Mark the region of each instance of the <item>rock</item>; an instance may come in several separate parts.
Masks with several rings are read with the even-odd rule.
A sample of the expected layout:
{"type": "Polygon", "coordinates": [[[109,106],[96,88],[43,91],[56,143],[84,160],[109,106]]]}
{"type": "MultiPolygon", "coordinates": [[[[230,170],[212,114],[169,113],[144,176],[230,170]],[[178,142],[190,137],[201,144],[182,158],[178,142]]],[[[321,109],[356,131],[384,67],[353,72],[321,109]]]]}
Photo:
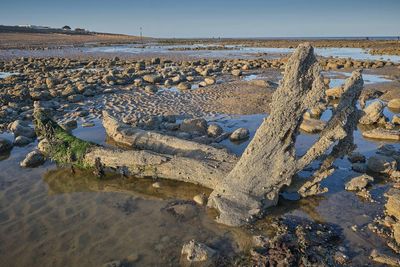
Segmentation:
{"type": "Polygon", "coordinates": [[[77,88],[73,86],[69,85],[67,85],[67,87],[62,91],[61,95],[65,97],[67,97],[71,95],[77,94],[78,92],[77,88]]]}
{"type": "Polygon", "coordinates": [[[377,122],[382,116],[383,111],[385,106],[382,102],[378,101],[375,101],[369,105],[363,110],[365,114],[360,118],[359,123],[367,125],[373,124],[377,122]]]}
{"type": "Polygon", "coordinates": [[[68,121],[67,121],[61,125],[62,128],[67,131],[70,131],[77,128],[77,121],[75,120],[70,120],[68,121]]]}
{"type": "Polygon", "coordinates": [[[206,205],[207,201],[207,196],[204,194],[199,194],[195,196],[194,195],[193,199],[196,203],[202,206],[202,205],[206,205]]]}
{"type": "Polygon", "coordinates": [[[229,137],[231,141],[240,141],[248,138],[250,134],[249,130],[245,128],[237,128],[229,137]]]}
{"type": "Polygon", "coordinates": [[[90,127],[94,127],[95,125],[95,123],[91,122],[85,122],[81,124],[81,126],[86,128],[90,127]]]}
{"type": "Polygon", "coordinates": [[[144,90],[148,93],[152,94],[157,92],[158,91],[158,87],[154,85],[147,85],[144,90]]]}
{"type": "Polygon", "coordinates": [[[396,125],[400,125],[400,117],[398,115],[394,115],[392,119],[392,123],[396,125]]]}
{"type": "Polygon", "coordinates": [[[370,256],[372,260],[381,264],[384,264],[384,266],[400,266],[400,260],[396,258],[385,254],[377,251],[376,249],[373,249],[370,255],[370,256]]]}
{"type": "Polygon", "coordinates": [[[208,136],[212,137],[216,137],[220,136],[223,132],[223,131],[222,127],[215,123],[212,123],[208,126],[207,131],[208,136]]]}
{"type": "Polygon", "coordinates": [[[10,130],[14,133],[15,136],[24,136],[30,138],[36,137],[35,136],[35,132],[33,128],[29,127],[27,123],[23,121],[19,120],[15,120],[10,126],[10,130]]]}
{"type": "Polygon", "coordinates": [[[33,140],[27,137],[23,136],[17,136],[14,141],[14,145],[17,146],[23,146],[27,145],[33,141],[33,140]]]}
{"type": "Polygon", "coordinates": [[[84,96],[79,94],[76,94],[68,96],[67,100],[74,103],[79,102],[80,102],[84,100],[84,96]]]}
{"type": "Polygon", "coordinates": [[[388,199],[386,204],[385,205],[385,210],[387,215],[392,216],[398,221],[400,221],[400,190],[392,188],[385,194],[388,199]]]}
{"type": "Polygon", "coordinates": [[[352,163],[358,163],[356,162],[365,163],[366,161],[366,157],[360,153],[358,152],[353,152],[348,156],[348,160],[352,163]]]}
{"type": "Polygon", "coordinates": [[[397,163],[395,159],[391,157],[380,155],[376,155],[369,158],[368,157],[367,166],[368,170],[369,170],[376,173],[389,174],[397,169],[397,163]]]}
{"type": "Polygon", "coordinates": [[[368,175],[365,174],[360,176],[352,178],[350,181],[345,184],[345,189],[349,191],[360,191],[366,188],[370,183],[374,181],[374,178],[368,175]]]}
{"type": "Polygon", "coordinates": [[[364,163],[355,162],[357,163],[353,163],[352,166],[352,170],[353,170],[360,173],[366,173],[367,171],[367,165],[364,163]]]}
{"type": "Polygon", "coordinates": [[[208,85],[212,85],[216,83],[216,80],[213,78],[208,77],[204,79],[204,82],[208,85]]]}
{"type": "Polygon", "coordinates": [[[238,69],[234,69],[236,70],[232,70],[231,73],[233,76],[241,76],[242,75],[242,71],[238,69]]]}
{"type": "Polygon", "coordinates": [[[303,119],[303,121],[300,126],[300,129],[306,132],[311,133],[317,133],[321,131],[325,128],[326,124],[326,122],[325,121],[309,118],[305,119],[303,119]]]}
{"type": "Polygon", "coordinates": [[[152,83],[153,84],[161,82],[162,78],[160,75],[144,75],[143,78],[143,80],[149,83],[152,83]]]}
{"type": "Polygon", "coordinates": [[[182,90],[187,90],[191,89],[191,84],[187,82],[182,82],[177,85],[177,89],[182,90]]]}
{"type": "Polygon", "coordinates": [[[47,154],[48,153],[50,148],[50,144],[47,139],[44,139],[40,140],[37,146],[38,150],[44,154],[47,154]]]}
{"type": "Polygon", "coordinates": [[[333,87],[335,88],[326,89],[326,91],[325,92],[328,97],[335,98],[340,98],[344,91],[342,87],[333,87]]]}
{"type": "Polygon", "coordinates": [[[397,244],[400,244],[400,224],[399,222],[397,223],[393,226],[393,235],[395,240],[397,244]]]}
{"type": "Polygon", "coordinates": [[[184,244],[181,252],[182,256],[186,255],[186,259],[190,262],[202,262],[211,260],[212,258],[216,256],[217,252],[213,249],[202,243],[197,242],[193,240],[192,240],[185,244],[184,244]]]}
{"type": "Polygon", "coordinates": [[[182,122],[180,126],[180,130],[185,132],[192,133],[198,133],[202,135],[206,134],[207,132],[208,127],[207,122],[205,119],[200,118],[196,118],[194,119],[186,119],[182,122]]]}
{"type": "Polygon", "coordinates": [[[397,99],[393,99],[389,101],[387,105],[388,105],[389,108],[395,110],[399,110],[400,108],[400,98],[395,98],[397,99]]]}
{"type": "Polygon", "coordinates": [[[367,131],[362,132],[362,136],[368,138],[384,140],[390,140],[399,141],[400,139],[400,130],[394,130],[378,128],[375,128],[375,129],[367,131]]]}
{"type": "Polygon", "coordinates": [[[20,164],[21,167],[32,168],[42,165],[45,161],[45,159],[42,153],[38,151],[35,150],[27,154],[27,155],[23,161],[20,164]]]}
{"type": "Polygon", "coordinates": [[[161,188],[161,183],[160,182],[156,182],[152,184],[152,187],[157,188],[161,188]]]}
{"type": "Polygon", "coordinates": [[[13,145],[12,142],[4,138],[1,138],[0,136],[0,153],[3,153],[8,152],[12,149],[13,145]]]}

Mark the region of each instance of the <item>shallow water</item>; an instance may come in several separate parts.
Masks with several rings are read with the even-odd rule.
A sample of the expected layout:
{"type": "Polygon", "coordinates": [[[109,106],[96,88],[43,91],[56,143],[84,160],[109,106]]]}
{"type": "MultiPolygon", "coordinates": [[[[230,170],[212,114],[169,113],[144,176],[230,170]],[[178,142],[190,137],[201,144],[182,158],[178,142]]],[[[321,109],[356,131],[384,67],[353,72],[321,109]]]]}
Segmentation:
{"type": "Polygon", "coordinates": [[[15,73],[5,72],[0,72],[0,79],[3,79],[14,74],[15,73]]]}

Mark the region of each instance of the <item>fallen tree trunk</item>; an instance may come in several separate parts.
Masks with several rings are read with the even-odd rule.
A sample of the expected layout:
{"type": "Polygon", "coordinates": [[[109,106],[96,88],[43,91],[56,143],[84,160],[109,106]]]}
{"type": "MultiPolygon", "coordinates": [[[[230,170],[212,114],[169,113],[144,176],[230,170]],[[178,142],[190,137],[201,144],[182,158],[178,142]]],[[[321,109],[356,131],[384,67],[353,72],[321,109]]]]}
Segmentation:
{"type": "MultiPolygon", "coordinates": [[[[146,177],[170,179],[197,184],[210,188],[214,188],[233,167],[235,162],[235,156],[231,155],[221,150],[220,154],[225,160],[218,161],[214,158],[218,153],[215,148],[206,146],[204,147],[192,142],[183,140],[185,145],[190,147],[190,143],[193,143],[193,147],[206,153],[202,158],[195,151],[187,152],[185,156],[174,154],[165,154],[144,150],[126,150],[111,148],[107,148],[88,142],[79,139],[71,135],[63,129],[48,116],[43,109],[38,108],[34,110],[35,125],[35,129],[38,136],[47,139],[50,145],[49,156],[58,163],[71,163],[83,167],[95,167],[98,160],[100,160],[102,166],[126,175],[132,175],[136,177],[146,177]],[[189,157],[188,155],[193,153],[197,157],[189,157]]],[[[108,128],[114,130],[121,129],[134,131],[135,129],[127,127],[121,124],[114,124],[115,128],[108,128]]],[[[177,147],[179,147],[178,140],[174,140],[177,147]]],[[[160,150],[166,149],[159,145],[160,150]]]]}
{"type": "MultiPolygon", "coordinates": [[[[318,141],[298,161],[296,158],[295,143],[304,114],[307,110],[316,106],[324,97],[324,86],[318,62],[313,52],[313,48],[308,44],[303,44],[298,47],[287,63],[285,73],[281,84],[273,96],[270,115],[261,125],[240,159],[228,176],[217,186],[210,196],[208,205],[219,210],[220,214],[217,220],[222,223],[235,226],[243,224],[262,213],[266,208],[277,204],[279,193],[282,187],[290,185],[294,175],[303,169],[314,160],[323,155],[335,142],[340,141],[331,155],[336,157],[338,147],[347,151],[353,138],[352,134],[358,119],[356,103],[363,86],[363,81],[360,73],[356,71],[346,83],[347,93],[342,99],[332,117],[322,132],[318,141]]],[[[329,160],[325,162],[330,166],[333,161],[329,160]]],[[[307,191],[307,186],[302,190],[307,191]]],[[[324,170],[329,169],[325,165],[324,170]]]]}

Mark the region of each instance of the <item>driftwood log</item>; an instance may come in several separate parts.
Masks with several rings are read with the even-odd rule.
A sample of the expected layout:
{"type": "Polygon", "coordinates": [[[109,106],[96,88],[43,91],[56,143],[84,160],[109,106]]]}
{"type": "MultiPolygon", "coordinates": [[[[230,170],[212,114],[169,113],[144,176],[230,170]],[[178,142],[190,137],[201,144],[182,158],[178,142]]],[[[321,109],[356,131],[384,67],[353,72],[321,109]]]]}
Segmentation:
{"type": "Polygon", "coordinates": [[[363,80],[359,71],[355,71],[346,82],[343,95],[331,118],[313,146],[302,157],[296,157],[295,143],[304,114],[307,110],[321,105],[325,98],[325,90],[320,67],[310,44],[301,44],[288,61],[282,82],[273,96],[270,115],[265,119],[240,159],[225,150],[153,132],[131,127],[119,122],[104,111],[103,121],[108,137],[130,149],[107,148],[80,140],[67,133],[39,108],[35,109],[34,116],[37,135],[48,139],[51,148],[49,156],[59,162],[90,166],[100,165],[118,172],[139,177],[154,177],[177,180],[201,185],[213,189],[209,199],[208,205],[217,209],[220,214],[217,220],[224,224],[236,226],[241,225],[262,214],[266,208],[277,204],[279,193],[283,186],[290,185],[293,177],[315,160],[322,157],[322,165],[312,178],[298,190],[303,197],[327,191],[320,188],[320,181],[331,173],[333,161],[354,149],[353,134],[360,116],[356,104],[363,86],[363,80]],[[331,148],[330,154],[324,155],[331,148]]]}

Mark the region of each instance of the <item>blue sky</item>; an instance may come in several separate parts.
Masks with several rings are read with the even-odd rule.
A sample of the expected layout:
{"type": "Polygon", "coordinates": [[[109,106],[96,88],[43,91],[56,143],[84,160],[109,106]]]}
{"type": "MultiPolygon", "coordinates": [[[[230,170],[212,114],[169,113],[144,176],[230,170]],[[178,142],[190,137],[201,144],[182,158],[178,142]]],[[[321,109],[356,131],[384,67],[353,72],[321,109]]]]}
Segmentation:
{"type": "Polygon", "coordinates": [[[155,37],[288,37],[361,36],[400,36],[400,0],[299,0],[232,0],[228,1],[208,0],[163,0],[121,0],[69,0],[65,1],[49,0],[1,0],[0,17],[0,24],[7,25],[29,24],[59,27],[67,24],[74,28],[80,27],[96,31],[122,33],[138,35],[141,26],[145,35],[155,37]]]}

